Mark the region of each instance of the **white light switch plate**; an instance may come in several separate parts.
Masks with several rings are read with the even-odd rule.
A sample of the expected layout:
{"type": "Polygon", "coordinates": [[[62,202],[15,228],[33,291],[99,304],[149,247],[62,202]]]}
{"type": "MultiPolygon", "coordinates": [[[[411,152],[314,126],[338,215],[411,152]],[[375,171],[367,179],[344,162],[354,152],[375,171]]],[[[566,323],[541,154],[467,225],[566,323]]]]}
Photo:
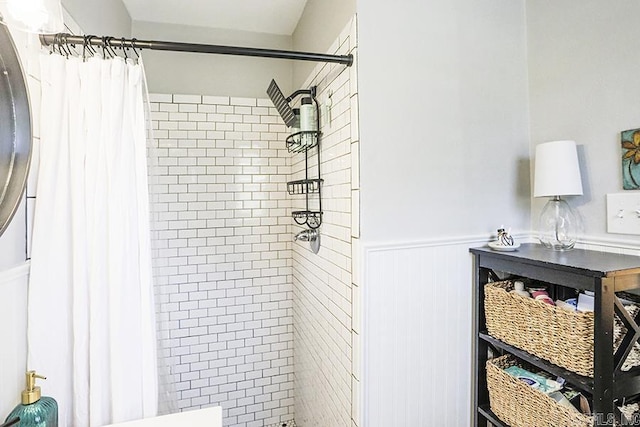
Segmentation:
{"type": "Polygon", "coordinates": [[[627,193],[619,193],[607,194],[607,230],[609,233],[628,234],[640,235],[640,192],[631,192],[627,193]]]}

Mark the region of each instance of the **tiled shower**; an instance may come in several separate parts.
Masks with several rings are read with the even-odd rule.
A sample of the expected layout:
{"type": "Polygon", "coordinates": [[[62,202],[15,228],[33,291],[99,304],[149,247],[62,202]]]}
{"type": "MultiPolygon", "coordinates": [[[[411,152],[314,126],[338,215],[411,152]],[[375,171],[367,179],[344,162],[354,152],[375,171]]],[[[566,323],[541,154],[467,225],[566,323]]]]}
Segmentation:
{"type": "Polygon", "coordinates": [[[157,127],[154,133],[157,143],[158,176],[155,191],[157,197],[158,243],[157,276],[165,330],[163,348],[174,370],[180,408],[193,408],[215,403],[224,403],[228,410],[225,415],[228,425],[244,425],[248,421],[265,420],[266,425],[293,418],[293,330],[290,226],[286,215],[290,202],[286,196],[286,180],[291,166],[286,148],[277,141],[284,137],[285,127],[272,112],[266,100],[184,95],[153,95],[152,114],[157,127]]]}
{"type": "MultiPolygon", "coordinates": [[[[269,99],[202,95],[152,94],[153,161],[157,164],[154,188],[155,209],[157,301],[160,311],[161,359],[173,368],[171,377],[181,410],[223,405],[225,426],[358,426],[357,406],[359,383],[357,307],[359,296],[352,255],[358,236],[358,152],[356,67],[347,68],[341,65],[318,64],[304,86],[317,86],[323,136],[320,149],[324,212],[319,255],[312,254],[306,242],[293,242],[293,235],[302,230],[290,216],[301,201],[287,192],[287,181],[298,179],[303,172],[304,155],[288,152],[285,144],[287,129],[269,99]]],[[[355,53],[355,20],[347,26],[330,51],[339,54],[355,53]]]]}

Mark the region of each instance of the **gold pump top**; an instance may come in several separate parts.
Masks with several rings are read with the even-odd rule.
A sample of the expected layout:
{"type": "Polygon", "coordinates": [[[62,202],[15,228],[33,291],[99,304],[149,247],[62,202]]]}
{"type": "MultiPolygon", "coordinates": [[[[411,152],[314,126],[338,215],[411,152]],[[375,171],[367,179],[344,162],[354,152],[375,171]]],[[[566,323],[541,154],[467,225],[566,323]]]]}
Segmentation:
{"type": "Polygon", "coordinates": [[[46,377],[36,374],[36,371],[27,371],[26,374],[26,389],[22,392],[21,397],[22,397],[21,401],[23,405],[28,405],[37,402],[41,397],[41,388],[36,386],[35,385],[36,378],[46,379],[46,377]]]}

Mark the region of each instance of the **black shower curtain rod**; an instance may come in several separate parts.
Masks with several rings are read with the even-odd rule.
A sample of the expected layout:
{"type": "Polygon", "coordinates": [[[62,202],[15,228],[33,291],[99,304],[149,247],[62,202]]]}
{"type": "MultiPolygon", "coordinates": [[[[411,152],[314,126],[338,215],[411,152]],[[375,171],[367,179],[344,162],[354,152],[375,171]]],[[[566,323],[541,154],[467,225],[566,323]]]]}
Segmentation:
{"type": "Polygon", "coordinates": [[[83,46],[85,44],[101,47],[143,49],[167,51],[220,54],[298,60],[307,61],[339,63],[350,67],[353,63],[353,55],[334,55],[280,50],[214,45],[175,42],[142,40],[111,37],[87,36],[80,36],[64,33],[46,34],[40,35],[41,45],[48,46],[56,44],[83,46]]]}

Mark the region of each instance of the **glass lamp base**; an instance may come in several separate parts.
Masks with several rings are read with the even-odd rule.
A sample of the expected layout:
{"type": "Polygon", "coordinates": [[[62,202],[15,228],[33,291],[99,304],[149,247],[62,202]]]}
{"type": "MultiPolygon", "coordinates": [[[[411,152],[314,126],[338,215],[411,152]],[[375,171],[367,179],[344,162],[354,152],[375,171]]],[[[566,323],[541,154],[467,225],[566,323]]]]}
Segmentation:
{"type": "Polygon", "coordinates": [[[539,241],[546,247],[555,250],[564,251],[573,249],[576,243],[579,228],[577,218],[573,211],[567,202],[556,196],[547,202],[541,213],[539,224],[539,241]]]}

